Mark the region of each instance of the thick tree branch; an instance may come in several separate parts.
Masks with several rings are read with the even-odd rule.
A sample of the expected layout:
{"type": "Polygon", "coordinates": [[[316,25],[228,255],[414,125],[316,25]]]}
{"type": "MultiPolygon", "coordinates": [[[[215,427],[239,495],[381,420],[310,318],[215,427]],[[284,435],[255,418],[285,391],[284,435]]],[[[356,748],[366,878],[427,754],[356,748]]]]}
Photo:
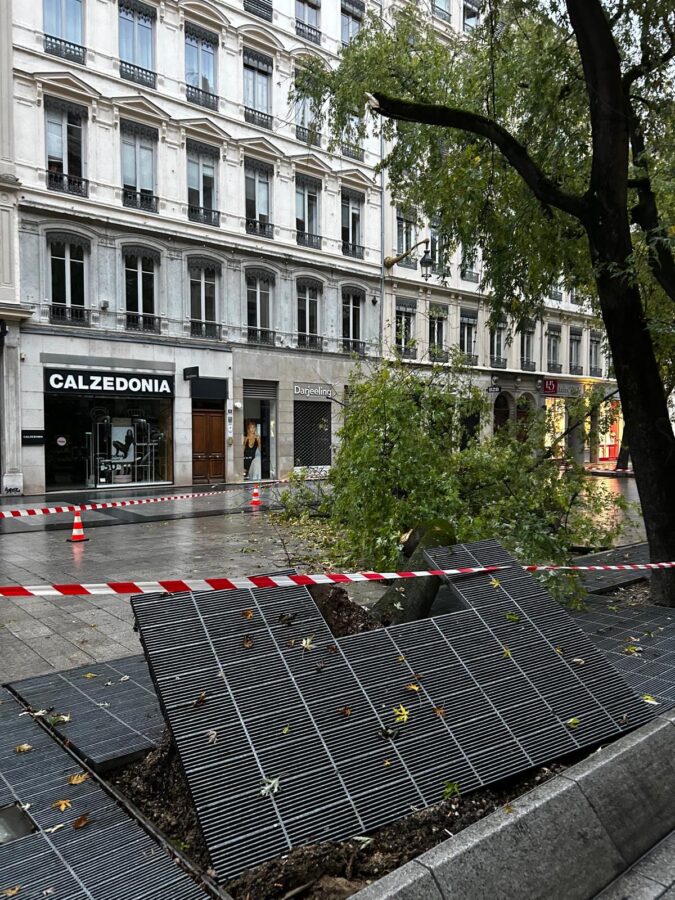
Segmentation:
{"type": "Polygon", "coordinates": [[[670,43],[663,53],[654,56],[645,38],[641,43],[641,57],[640,62],[628,69],[623,76],[623,83],[626,94],[635,82],[659,70],[675,58],[675,29],[666,22],[662,22],[663,26],[667,33],[670,43]]]}
{"type": "Polygon", "coordinates": [[[429,104],[398,99],[376,92],[369,99],[373,110],[385,118],[455,129],[483,137],[495,146],[528,186],[538,200],[548,206],[556,208],[583,221],[587,213],[587,206],[583,197],[562,191],[552,179],[545,175],[520,142],[498,123],[481,115],[443,105],[429,104]]]}

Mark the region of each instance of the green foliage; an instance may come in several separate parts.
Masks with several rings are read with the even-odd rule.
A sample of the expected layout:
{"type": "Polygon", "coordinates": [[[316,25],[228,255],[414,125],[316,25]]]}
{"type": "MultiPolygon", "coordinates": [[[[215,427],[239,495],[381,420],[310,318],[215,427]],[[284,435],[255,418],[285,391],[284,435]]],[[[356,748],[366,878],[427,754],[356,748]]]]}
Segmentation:
{"type": "MultiPolygon", "coordinates": [[[[607,546],[617,529],[612,517],[617,505],[599,480],[586,478],[582,468],[565,459],[563,443],[556,444],[557,455],[545,446],[555,444],[547,416],[533,413],[498,431],[494,437],[481,440],[467,428],[472,416],[486,412],[485,399],[461,369],[423,372],[397,362],[384,362],[353,374],[341,435],[341,441],[329,478],[333,491],[326,499],[335,523],[346,532],[350,564],[389,569],[397,565],[402,536],[411,529],[436,520],[446,521],[460,542],[496,538],[525,562],[564,562],[571,547],[579,545],[607,546]]],[[[568,593],[575,579],[557,575],[550,582],[558,590],[568,593]]]]}
{"type": "Polygon", "coordinates": [[[323,491],[320,482],[310,480],[309,472],[305,467],[291,472],[288,479],[288,486],[281,490],[278,499],[282,507],[283,518],[290,520],[305,520],[320,507],[323,499],[323,491]]]}

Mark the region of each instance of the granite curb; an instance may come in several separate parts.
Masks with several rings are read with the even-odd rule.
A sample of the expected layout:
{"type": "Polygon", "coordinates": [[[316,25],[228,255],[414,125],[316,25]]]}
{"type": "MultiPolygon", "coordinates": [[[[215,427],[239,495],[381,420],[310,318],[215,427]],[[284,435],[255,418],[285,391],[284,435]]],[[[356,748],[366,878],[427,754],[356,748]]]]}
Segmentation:
{"type": "Polygon", "coordinates": [[[497,811],[357,893],[354,900],[433,900],[511,900],[522,897],[535,900],[588,900],[600,892],[675,828],[675,710],[671,710],[584,760],[515,801],[510,811],[497,811]]]}

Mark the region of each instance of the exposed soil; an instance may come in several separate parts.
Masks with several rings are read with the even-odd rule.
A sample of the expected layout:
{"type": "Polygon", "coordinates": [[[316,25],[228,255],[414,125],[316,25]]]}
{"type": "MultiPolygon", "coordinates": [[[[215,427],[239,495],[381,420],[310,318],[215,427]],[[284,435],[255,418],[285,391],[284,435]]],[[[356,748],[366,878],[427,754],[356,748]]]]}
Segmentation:
{"type": "MultiPolygon", "coordinates": [[[[515,809],[519,797],[588,754],[582,753],[472,793],[466,797],[457,796],[411,814],[405,818],[357,838],[297,847],[285,855],[260,865],[223,886],[235,900],[342,900],[501,807],[507,815],[515,809]]],[[[113,784],[123,793],[176,845],[206,871],[210,868],[210,860],[174,744],[166,732],[160,748],[110,778],[113,784]]],[[[349,599],[345,591],[338,586],[315,586],[309,590],[336,638],[381,627],[375,618],[349,599]]],[[[631,605],[648,602],[648,584],[637,584],[617,590],[607,597],[631,605]]]]}

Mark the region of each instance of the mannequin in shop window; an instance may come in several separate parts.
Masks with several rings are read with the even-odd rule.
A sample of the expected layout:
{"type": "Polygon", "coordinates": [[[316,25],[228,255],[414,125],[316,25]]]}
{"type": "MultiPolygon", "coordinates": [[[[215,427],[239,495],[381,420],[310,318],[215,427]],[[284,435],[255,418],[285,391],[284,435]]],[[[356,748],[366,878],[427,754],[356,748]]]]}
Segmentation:
{"type": "Polygon", "coordinates": [[[246,435],[243,442],[244,458],[244,474],[245,480],[252,481],[257,481],[261,479],[261,440],[257,432],[256,422],[253,420],[248,420],[246,427],[246,435]]]}

